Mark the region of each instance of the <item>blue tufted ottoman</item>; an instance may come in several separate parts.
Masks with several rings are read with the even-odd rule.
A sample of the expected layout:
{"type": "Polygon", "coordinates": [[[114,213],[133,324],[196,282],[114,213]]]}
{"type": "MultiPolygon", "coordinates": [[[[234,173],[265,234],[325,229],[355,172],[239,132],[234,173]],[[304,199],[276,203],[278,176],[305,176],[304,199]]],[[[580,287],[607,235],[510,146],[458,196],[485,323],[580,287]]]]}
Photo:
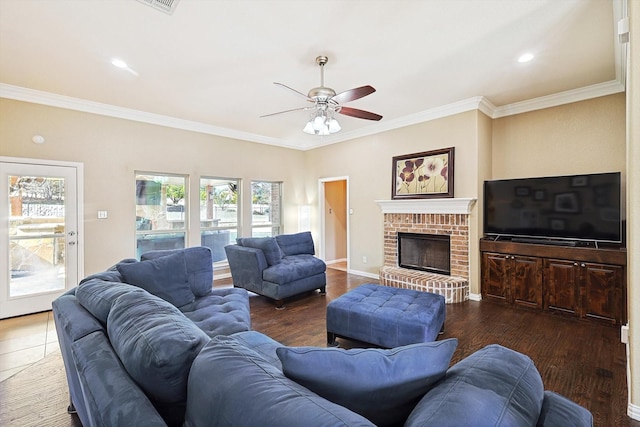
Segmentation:
{"type": "Polygon", "coordinates": [[[335,338],[340,337],[353,339],[389,348],[416,343],[434,341],[439,333],[443,330],[445,317],[445,297],[437,294],[373,284],[364,284],[344,294],[327,305],[326,321],[328,346],[336,346],[335,338]]]}

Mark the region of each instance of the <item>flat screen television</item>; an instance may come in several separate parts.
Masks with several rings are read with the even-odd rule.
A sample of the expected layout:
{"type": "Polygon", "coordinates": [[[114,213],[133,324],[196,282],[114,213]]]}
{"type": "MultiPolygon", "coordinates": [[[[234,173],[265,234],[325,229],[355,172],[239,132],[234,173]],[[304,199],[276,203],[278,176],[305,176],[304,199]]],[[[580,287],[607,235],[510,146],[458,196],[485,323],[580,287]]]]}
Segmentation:
{"type": "Polygon", "coordinates": [[[506,237],[516,240],[519,238],[558,241],[622,243],[623,227],[621,216],[621,173],[615,172],[578,175],[484,181],[484,235],[496,239],[506,237]]]}

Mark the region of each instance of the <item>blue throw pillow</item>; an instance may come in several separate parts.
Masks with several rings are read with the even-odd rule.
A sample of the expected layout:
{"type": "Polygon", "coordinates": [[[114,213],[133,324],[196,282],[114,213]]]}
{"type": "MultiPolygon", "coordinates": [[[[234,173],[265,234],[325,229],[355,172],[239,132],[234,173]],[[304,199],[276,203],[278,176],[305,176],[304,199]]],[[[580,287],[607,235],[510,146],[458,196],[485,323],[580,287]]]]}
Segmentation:
{"type": "Polygon", "coordinates": [[[276,265],[280,263],[282,259],[282,253],[275,239],[271,237],[266,237],[262,238],[241,238],[237,240],[241,246],[262,250],[268,265],[276,265]]]}
{"type": "Polygon", "coordinates": [[[109,339],[120,360],[129,374],[147,394],[157,401],[165,403],[177,403],[186,401],[188,376],[193,361],[205,344],[209,341],[209,337],[182,314],[177,308],[165,301],[148,293],[132,292],[120,296],[114,303],[107,319],[107,328],[109,339]]]}
{"type": "Polygon", "coordinates": [[[178,308],[194,301],[195,297],[190,288],[184,253],[179,251],[177,253],[155,259],[132,263],[118,264],[117,268],[123,278],[124,282],[140,287],[157,296],[171,303],[178,308]]]}
{"type": "Polygon", "coordinates": [[[141,255],[140,261],[155,259],[173,254],[179,252],[183,252],[188,275],[188,280],[192,293],[197,297],[201,297],[209,294],[212,291],[213,279],[212,255],[210,247],[200,246],[181,249],[155,250],[146,252],[141,255]]]}
{"type": "Polygon", "coordinates": [[[307,231],[293,234],[287,234],[279,235],[275,237],[278,245],[285,256],[298,255],[303,254],[314,255],[315,251],[313,239],[310,232],[307,231]]]}
{"type": "Polygon", "coordinates": [[[352,349],[300,347],[281,347],[276,350],[286,376],[327,399],[362,415],[378,426],[402,425],[422,396],[430,389],[432,385],[444,376],[458,341],[454,338],[436,342],[413,344],[388,350],[376,349],[352,349]]]}

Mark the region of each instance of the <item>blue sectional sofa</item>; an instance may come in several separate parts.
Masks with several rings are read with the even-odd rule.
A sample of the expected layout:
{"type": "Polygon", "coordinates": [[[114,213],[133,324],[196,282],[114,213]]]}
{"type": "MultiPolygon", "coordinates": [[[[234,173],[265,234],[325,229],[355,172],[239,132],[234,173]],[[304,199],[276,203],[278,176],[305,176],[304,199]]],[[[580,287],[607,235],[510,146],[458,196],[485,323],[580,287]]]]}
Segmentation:
{"type": "Polygon", "coordinates": [[[213,274],[210,248],[196,247],[186,249],[150,252],[143,254],[141,263],[132,258],[124,260],[106,271],[89,276],[53,302],[53,314],[65,367],[71,403],[69,411],[76,411],[84,426],[119,426],[182,425],[186,401],[186,379],[192,362],[202,348],[212,337],[250,330],[249,298],[246,290],[233,288],[212,290],[213,274]]]}
{"type": "Polygon", "coordinates": [[[544,390],[540,375],[529,357],[497,345],[487,346],[449,368],[450,360],[457,346],[456,338],[389,349],[346,349],[318,347],[288,347],[250,328],[248,297],[244,289],[211,290],[210,254],[200,247],[183,250],[146,254],[143,261],[125,260],[111,269],[84,279],[78,287],[54,301],[53,310],[72,401],[84,426],[284,427],[357,426],[593,426],[590,412],[559,395],[544,390]]]}
{"type": "Polygon", "coordinates": [[[310,231],[293,234],[285,234],[274,237],[254,238],[237,238],[237,244],[225,246],[226,254],[234,285],[275,300],[276,308],[282,308],[284,299],[299,294],[317,289],[324,295],[326,288],[326,263],[314,256],[315,252],[314,243],[310,231]]]}

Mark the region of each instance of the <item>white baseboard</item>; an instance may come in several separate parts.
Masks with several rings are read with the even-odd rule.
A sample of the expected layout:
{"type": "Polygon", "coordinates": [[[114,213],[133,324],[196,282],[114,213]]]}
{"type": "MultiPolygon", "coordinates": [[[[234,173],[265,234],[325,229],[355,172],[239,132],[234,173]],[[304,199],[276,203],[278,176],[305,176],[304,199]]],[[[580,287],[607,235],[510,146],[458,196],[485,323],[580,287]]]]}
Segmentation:
{"type": "Polygon", "coordinates": [[[469,300],[474,301],[481,301],[482,299],[481,294],[471,293],[469,293],[469,300]]]}
{"type": "Polygon", "coordinates": [[[325,261],[325,264],[329,265],[343,262],[347,262],[347,259],[345,258],[341,258],[343,259],[329,260],[325,261]]]}
{"type": "Polygon", "coordinates": [[[347,273],[361,276],[368,277],[372,279],[379,280],[379,275],[374,273],[370,273],[368,272],[350,269],[347,273]]]}
{"type": "Polygon", "coordinates": [[[635,420],[640,420],[640,406],[634,405],[630,403],[629,402],[627,413],[627,415],[631,418],[635,420]]]}

